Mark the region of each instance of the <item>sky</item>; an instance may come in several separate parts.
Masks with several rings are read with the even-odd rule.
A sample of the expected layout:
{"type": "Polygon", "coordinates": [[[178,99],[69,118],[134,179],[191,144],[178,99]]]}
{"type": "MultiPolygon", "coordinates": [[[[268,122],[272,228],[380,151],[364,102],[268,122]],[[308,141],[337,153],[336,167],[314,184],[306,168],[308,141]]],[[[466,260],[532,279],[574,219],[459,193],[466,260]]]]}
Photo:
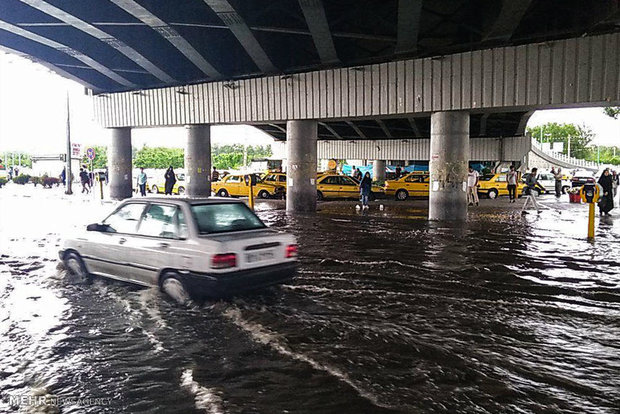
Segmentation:
{"type": "MultiPolygon", "coordinates": [[[[65,151],[66,123],[66,98],[68,93],[71,110],[71,137],[73,142],[81,143],[83,148],[92,145],[107,145],[110,133],[94,122],[91,100],[85,93],[85,88],[73,81],[65,79],[42,66],[20,57],[0,52],[0,152],[21,151],[36,155],[55,154],[65,151]]],[[[588,126],[595,134],[593,145],[620,145],[620,120],[615,120],[603,114],[602,107],[536,111],[527,124],[531,127],[549,122],[572,123],[588,126]]],[[[213,126],[211,135],[213,144],[246,143],[253,145],[265,145],[274,142],[270,136],[251,126],[232,125],[228,126],[213,126]]],[[[182,127],[133,129],[132,134],[132,143],[134,147],[155,146],[183,147],[185,134],[182,127]]]]}

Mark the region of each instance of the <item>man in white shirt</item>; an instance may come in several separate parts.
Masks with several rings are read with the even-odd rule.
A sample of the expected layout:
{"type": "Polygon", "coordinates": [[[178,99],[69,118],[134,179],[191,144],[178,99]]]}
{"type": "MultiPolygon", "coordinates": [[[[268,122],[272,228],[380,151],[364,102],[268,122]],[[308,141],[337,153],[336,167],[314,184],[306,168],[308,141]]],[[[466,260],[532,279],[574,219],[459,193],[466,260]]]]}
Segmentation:
{"type": "Polygon", "coordinates": [[[477,192],[477,188],[479,180],[479,175],[477,171],[470,167],[469,166],[469,170],[467,178],[467,195],[468,203],[470,206],[474,204],[474,202],[477,207],[479,204],[479,200],[477,192]]]}

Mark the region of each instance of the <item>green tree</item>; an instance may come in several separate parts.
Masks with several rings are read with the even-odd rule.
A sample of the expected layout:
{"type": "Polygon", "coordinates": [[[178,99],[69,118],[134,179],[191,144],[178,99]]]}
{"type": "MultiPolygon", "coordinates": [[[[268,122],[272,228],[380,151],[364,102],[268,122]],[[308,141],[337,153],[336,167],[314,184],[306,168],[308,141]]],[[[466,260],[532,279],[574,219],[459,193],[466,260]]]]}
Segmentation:
{"type": "Polygon", "coordinates": [[[144,146],[135,152],[133,163],[136,168],[154,168],[163,169],[171,166],[174,168],[183,168],[184,164],[184,153],[183,149],[176,148],[156,147],[150,147],[144,146]]]}
{"type": "Polygon", "coordinates": [[[30,154],[22,152],[10,152],[5,154],[0,154],[0,159],[2,159],[2,165],[10,166],[14,164],[15,166],[20,165],[27,168],[32,168],[32,161],[30,157],[30,154]],[[4,155],[7,155],[5,160],[4,155]]]}
{"type": "Polygon", "coordinates": [[[235,144],[231,145],[214,145],[212,148],[212,164],[218,169],[238,169],[244,165],[244,150],[245,152],[246,167],[254,159],[266,158],[272,156],[272,150],[270,145],[264,146],[246,146],[245,150],[243,145],[239,144],[235,144]]]}
{"type": "Polygon", "coordinates": [[[564,148],[563,153],[566,154],[568,149],[568,141],[570,138],[571,156],[582,159],[588,159],[592,154],[592,150],[589,146],[593,137],[592,131],[586,125],[578,126],[580,125],[568,124],[549,123],[526,129],[534,138],[540,142],[564,142],[564,148]]]}
{"type": "MultiPolygon", "coordinates": [[[[86,146],[86,148],[93,148],[95,152],[95,157],[93,161],[93,169],[104,169],[107,165],[107,146],[98,146],[92,145],[90,146],[86,146]]],[[[85,153],[82,160],[82,164],[90,165],[90,162],[85,153]]]]}

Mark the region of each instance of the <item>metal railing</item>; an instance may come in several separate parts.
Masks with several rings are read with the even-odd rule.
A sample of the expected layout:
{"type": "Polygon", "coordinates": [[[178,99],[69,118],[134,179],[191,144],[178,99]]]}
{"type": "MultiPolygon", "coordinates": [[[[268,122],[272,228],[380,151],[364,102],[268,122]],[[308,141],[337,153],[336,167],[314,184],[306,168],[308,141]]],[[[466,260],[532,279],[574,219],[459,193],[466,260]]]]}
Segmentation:
{"type": "Polygon", "coordinates": [[[582,159],[575,158],[552,150],[547,150],[543,149],[542,144],[536,140],[537,139],[532,138],[532,147],[534,147],[540,151],[557,160],[564,163],[569,164],[575,167],[581,167],[591,169],[598,169],[599,164],[593,161],[589,161],[582,159]]]}

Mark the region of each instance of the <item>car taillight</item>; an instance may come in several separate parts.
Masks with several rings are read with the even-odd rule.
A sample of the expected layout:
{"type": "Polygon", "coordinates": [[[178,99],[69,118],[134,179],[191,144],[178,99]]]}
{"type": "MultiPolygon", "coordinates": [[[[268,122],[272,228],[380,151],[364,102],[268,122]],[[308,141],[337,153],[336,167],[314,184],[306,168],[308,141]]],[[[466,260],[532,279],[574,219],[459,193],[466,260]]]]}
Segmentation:
{"type": "Polygon", "coordinates": [[[225,254],[217,254],[212,257],[212,268],[217,269],[231,268],[236,266],[236,255],[232,253],[227,253],[225,254]]]}
{"type": "Polygon", "coordinates": [[[578,181],[578,178],[577,177],[573,177],[572,180],[573,181],[578,181]]]}
{"type": "Polygon", "coordinates": [[[288,245],[286,248],[286,258],[288,258],[297,257],[298,253],[298,246],[296,245],[288,245]]]}
{"type": "Polygon", "coordinates": [[[595,182],[594,178],[587,178],[587,182],[595,182]]]}

